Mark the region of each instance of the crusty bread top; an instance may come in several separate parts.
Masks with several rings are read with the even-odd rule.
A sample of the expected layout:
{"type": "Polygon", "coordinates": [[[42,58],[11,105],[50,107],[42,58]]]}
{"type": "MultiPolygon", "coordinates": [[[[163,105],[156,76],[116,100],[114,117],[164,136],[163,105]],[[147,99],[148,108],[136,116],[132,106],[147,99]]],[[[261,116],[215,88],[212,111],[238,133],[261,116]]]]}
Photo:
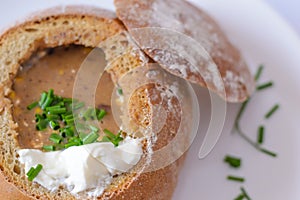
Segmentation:
{"type": "Polygon", "coordinates": [[[197,83],[214,91],[229,102],[240,102],[245,100],[251,95],[254,90],[254,81],[250,73],[248,68],[238,50],[231,44],[215,21],[203,11],[186,1],[182,0],[115,0],[115,4],[118,17],[125,25],[132,36],[140,47],[154,60],[167,70],[177,76],[187,79],[192,82],[197,83]]]}
{"type": "MultiPolygon", "coordinates": [[[[89,47],[101,47],[105,53],[109,66],[108,71],[115,82],[127,72],[137,67],[145,65],[148,61],[147,57],[135,45],[120,22],[116,19],[110,18],[114,14],[104,15],[101,14],[109,12],[97,9],[97,15],[82,14],[81,9],[73,7],[64,9],[70,12],[52,14],[48,11],[5,32],[0,39],[0,52],[2,56],[0,60],[0,128],[1,133],[0,138],[0,168],[4,177],[22,191],[26,195],[19,200],[26,200],[30,197],[37,199],[75,199],[75,197],[62,187],[57,192],[49,193],[47,189],[40,187],[38,184],[27,181],[23,167],[19,164],[17,151],[19,147],[16,140],[16,136],[21,133],[16,132],[18,125],[14,122],[12,114],[12,103],[8,96],[11,91],[12,84],[20,65],[30,57],[32,53],[40,49],[72,44],[82,45],[89,47]]],[[[115,178],[111,184],[98,199],[155,199],[160,200],[171,199],[176,183],[179,170],[183,160],[182,158],[168,166],[156,171],[144,173],[140,171],[150,155],[145,155],[137,166],[127,173],[115,178]]],[[[168,139],[172,138],[174,133],[170,134],[166,126],[156,142],[157,146],[163,146],[159,143],[166,143],[168,139]]],[[[80,194],[81,199],[88,199],[85,194],[80,194]]],[[[142,101],[139,106],[146,106],[142,101]]],[[[88,11],[88,7],[83,10],[88,11]]],[[[140,110],[143,108],[136,108],[140,110]]]]}

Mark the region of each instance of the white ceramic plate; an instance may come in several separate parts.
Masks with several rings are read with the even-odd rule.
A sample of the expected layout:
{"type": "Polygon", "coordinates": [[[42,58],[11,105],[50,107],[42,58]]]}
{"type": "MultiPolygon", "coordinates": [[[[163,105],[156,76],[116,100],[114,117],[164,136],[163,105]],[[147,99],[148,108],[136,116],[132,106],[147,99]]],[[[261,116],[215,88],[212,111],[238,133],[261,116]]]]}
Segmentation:
{"type": "MultiPolygon", "coordinates": [[[[258,152],[241,139],[238,135],[230,133],[234,116],[238,110],[238,105],[229,105],[226,123],[221,138],[209,156],[202,160],[197,157],[201,141],[201,135],[195,140],[188,154],[186,163],[180,175],[178,187],[174,195],[175,200],[187,199],[192,200],[227,200],[232,199],[238,195],[241,184],[227,181],[226,176],[230,174],[246,177],[246,181],[243,185],[254,200],[289,200],[300,199],[300,161],[299,157],[300,149],[300,105],[300,78],[300,40],[292,29],[272,10],[264,2],[257,0],[245,0],[241,1],[231,0],[194,0],[192,1],[209,12],[217,20],[229,37],[243,53],[253,72],[261,62],[267,67],[261,81],[274,80],[275,84],[274,88],[265,92],[256,94],[247,111],[242,121],[243,128],[252,138],[256,137],[257,128],[261,123],[266,126],[266,138],[265,147],[278,153],[278,158],[275,159],[258,152]],[[231,169],[221,161],[227,153],[243,157],[243,167],[238,170],[231,169]],[[274,103],[280,103],[281,107],[278,113],[269,120],[264,120],[263,116],[274,103]]],[[[87,0],[55,0],[49,1],[43,0],[39,1],[31,0],[23,1],[11,0],[1,3],[0,14],[1,12],[0,25],[1,29],[34,11],[56,5],[73,3],[97,5],[106,8],[113,9],[112,1],[87,0]]],[[[201,117],[200,125],[209,122],[201,117]]]]}

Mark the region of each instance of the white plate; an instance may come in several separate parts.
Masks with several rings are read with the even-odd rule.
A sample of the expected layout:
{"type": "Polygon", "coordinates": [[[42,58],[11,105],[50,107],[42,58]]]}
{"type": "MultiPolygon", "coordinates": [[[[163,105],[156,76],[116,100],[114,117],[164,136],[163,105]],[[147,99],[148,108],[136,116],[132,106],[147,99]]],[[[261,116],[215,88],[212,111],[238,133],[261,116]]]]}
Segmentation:
{"type": "MultiPolygon", "coordinates": [[[[185,165],[180,175],[178,186],[174,196],[175,200],[187,199],[192,200],[223,200],[232,199],[239,194],[240,184],[225,180],[228,174],[238,175],[246,177],[246,181],[243,185],[254,200],[280,200],[285,199],[289,200],[300,199],[300,161],[299,157],[300,149],[300,128],[299,124],[300,108],[300,81],[298,77],[300,73],[300,40],[292,29],[272,10],[264,2],[257,0],[245,0],[241,1],[231,0],[192,0],[213,15],[229,37],[243,53],[253,72],[261,62],[267,67],[263,76],[263,81],[274,80],[276,84],[274,88],[262,93],[258,93],[250,104],[245,117],[243,119],[243,129],[254,139],[256,135],[257,128],[262,122],[266,127],[266,138],[265,147],[278,153],[278,158],[275,159],[258,152],[241,139],[238,135],[229,133],[238,107],[234,105],[229,105],[228,117],[220,140],[209,156],[203,160],[199,160],[197,156],[200,147],[201,135],[196,139],[189,151],[185,165]],[[223,163],[223,158],[227,153],[243,157],[243,167],[239,170],[233,170],[223,163]],[[278,102],[281,106],[280,111],[269,120],[264,120],[263,116],[271,106],[278,102]]],[[[15,21],[21,19],[31,12],[51,6],[62,4],[76,3],[96,5],[113,9],[112,1],[87,0],[62,0],[42,1],[30,0],[25,1],[12,0],[1,3],[1,14],[0,25],[1,29],[15,21]]]]}

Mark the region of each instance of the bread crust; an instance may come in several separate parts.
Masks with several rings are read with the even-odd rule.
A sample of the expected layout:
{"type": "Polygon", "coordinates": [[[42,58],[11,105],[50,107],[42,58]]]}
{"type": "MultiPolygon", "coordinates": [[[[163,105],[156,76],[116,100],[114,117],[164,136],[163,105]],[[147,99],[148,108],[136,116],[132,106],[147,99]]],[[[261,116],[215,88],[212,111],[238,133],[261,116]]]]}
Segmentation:
{"type": "MultiPolygon", "coordinates": [[[[21,63],[25,61],[38,49],[57,47],[63,45],[75,44],[90,47],[102,47],[107,56],[114,54],[111,50],[111,44],[120,45],[120,49],[124,50],[118,59],[111,61],[109,71],[112,75],[115,81],[125,73],[133,68],[140,66],[148,62],[147,57],[130,41],[122,24],[115,18],[113,13],[101,9],[88,7],[84,8],[73,6],[59,9],[51,9],[32,17],[28,20],[6,31],[0,38],[0,53],[2,53],[0,60],[0,112],[0,167],[4,179],[1,180],[2,189],[1,194],[13,199],[25,200],[32,199],[75,199],[75,197],[65,190],[62,189],[54,193],[49,193],[46,189],[39,186],[38,184],[27,181],[24,170],[19,164],[17,150],[19,149],[16,139],[18,126],[14,121],[12,115],[12,103],[8,97],[12,87],[13,81],[21,63]],[[128,66],[132,67],[125,70],[123,66],[128,66]],[[5,179],[9,183],[3,183],[5,179]],[[111,42],[109,38],[113,38],[111,42]],[[121,42],[125,40],[128,42],[121,42]]],[[[162,200],[171,199],[174,190],[176,186],[177,178],[179,170],[184,160],[184,155],[180,159],[166,167],[156,171],[144,173],[133,171],[126,174],[116,179],[110,187],[105,190],[104,194],[96,199],[149,199],[162,200]]],[[[156,143],[158,146],[171,136],[167,130],[161,134],[163,139],[159,139],[156,143]]]]}
{"type": "Polygon", "coordinates": [[[118,17],[124,24],[132,36],[143,51],[155,61],[168,71],[175,75],[207,88],[215,92],[227,101],[232,102],[241,102],[246,100],[254,91],[254,80],[247,66],[240,53],[229,41],[217,23],[208,15],[202,10],[187,1],[181,0],[115,0],[116,11],[118,17]],[[211,68],[216,65],[216,69],[211,68]]]}

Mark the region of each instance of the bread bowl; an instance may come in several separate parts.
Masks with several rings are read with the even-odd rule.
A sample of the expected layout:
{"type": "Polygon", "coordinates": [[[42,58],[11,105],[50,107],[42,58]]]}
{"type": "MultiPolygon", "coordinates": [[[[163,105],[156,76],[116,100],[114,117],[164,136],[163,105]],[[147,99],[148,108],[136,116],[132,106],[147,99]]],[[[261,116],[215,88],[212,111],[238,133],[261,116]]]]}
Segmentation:
{"type": "MultiPolygon", "coordinates": [[[[13,137],[18,133],[13,130],[17,127],[10,113],[11,103],[8,97],[11,91],[12,81],[18,70],[18,64],[27,60],[37,48],[48,48],[71,44],[77,44],[92,47],[100,46],[103,49],[109,61],[110,66],[107,70],[115,84],[126,72],[143,65],[147,66],[148,58],[128,37],[126,30],[120,21],[114,18],[112,13],[92,8],[85,8],[84,10],[74,7],[66,7],[62,13],[52,10],[48,10],[38,17],[32,19],[10,30],[4,34],[0,40],[1,48],[6,47],[0,52],[6,52],[8,48],[14,50],[8,52],[17,54],[7,54],[3,56],[2,65],[6,68],[1,69],[4,75],[0,80],[2,84],[2,109],[1,119],[3,125],[1,141],[11,141],[9,146],[2,145],[1,152],[4,152],[11,148],[14,141],[13,137]],[[37,37],[44,42],[31,42],[37,40],[26,41],[25,44],[33,44],[25,48],[17,49],[18,45],[13,44],[13,48],[9,47],[4,42],[14,40],[8,37],[17,38],[25,38],[23,30],[31,35],[37,32],[41,34],[37,37]],[[98,32],[93,32],[94,28],[93,25],[97,26],[98,32]],[[113,48],[116,44],[121,53],[113,48]],[[66,19],[72,22],[71,24],[65,23],[66,19]],[[45,31],[39,31],[44,25],[45,31]],[[50,26],[56,24],[57,28],[50,26]],[[14,58],[14,60],[5,60],[10,58],[14,58]],[[108,31],[102,34],[102,30],[108,31]],[[84,32],[88,35],[84,38],[84,32]],[[73,24],[80,23],[74,27],[73,24]],[[63,27],[58,26],[63,23],[63,27]],[[8,124],[13,125],[8,128],[8,124]],[[80,27],[83,23],[84,28],[80,27]],[[114,58],[116,53],[117,59],[114,58]]],[[[176,185],[177,177],[180,168],[184,159],[183,157],[161,169],[135,175],[128,173],[116,179],[98,199],[171,199],[173,191],[176,185]]],[[[20,172],[16,170],[20,163],[9,165],[6,159],[9,157],[10,151],[7,154],[1,157],[1,168],[6,179],[14,184],[25,194],[24,198],[31,197],[45,199],[63,199],[88,198],[85,196],[73,196],[65,189],[51,193],[44,188],[35,185],[26,180],[24,169],[20,168],[20,172]],[[31,189],[38,187],[36,190],[31,189]]],[[[171,135],[168,126],[176,125],[176,118],[172,118],[167,124],[167,128],[161,131],[157,141],[153,148],[160,149],[172,140],[176,131],[176,127],[171,135]]],[[[139,105],[147,106],[147,102],[141,102],[130,105],[132,106],[137,105],[131,114],[134,115],[139,109],[139,105]]],[[[17,159],[16,148],[11,151],[13,154],[13,164],[17,159]]],[[[137,123],[141,122],[139,116],[133,117],[137,123]]],[[[151,90],[151,86],[148,85],[145,89],[151,90]]],[[[144,91],[139,91],[140,95],[144,91]]]]}

